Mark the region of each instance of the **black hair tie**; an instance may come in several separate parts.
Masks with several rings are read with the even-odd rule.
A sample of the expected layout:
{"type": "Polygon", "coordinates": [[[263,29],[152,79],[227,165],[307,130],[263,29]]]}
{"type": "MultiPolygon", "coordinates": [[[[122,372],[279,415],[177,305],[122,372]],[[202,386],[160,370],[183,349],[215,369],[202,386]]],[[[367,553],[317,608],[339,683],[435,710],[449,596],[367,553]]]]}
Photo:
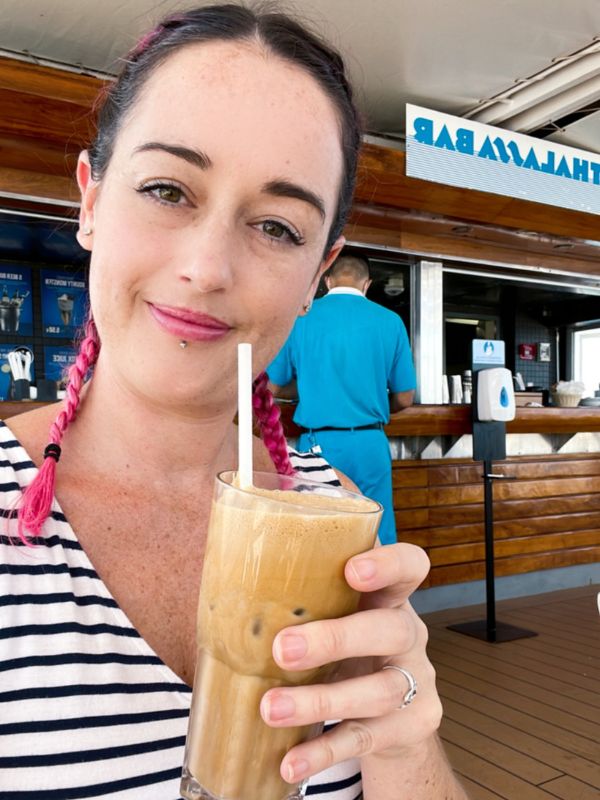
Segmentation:
{"type": "Polygon", "coordinates": [[[56,463],[59,461],[61,454],[61,448],[58,444],[54,443],[50,443],[45,447],[44,454],[44,459],[50,457],[54,459],[56,463]]]}

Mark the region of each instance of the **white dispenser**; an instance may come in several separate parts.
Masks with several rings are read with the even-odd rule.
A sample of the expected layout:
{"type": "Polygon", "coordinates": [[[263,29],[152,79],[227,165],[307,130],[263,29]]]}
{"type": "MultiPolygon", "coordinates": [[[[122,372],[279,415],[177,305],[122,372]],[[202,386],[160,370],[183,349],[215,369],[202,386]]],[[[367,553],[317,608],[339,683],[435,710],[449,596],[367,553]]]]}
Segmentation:
{"type": "Polygon", "coordinates": [[[505,422],[515,419],[515,402],[512,375],[509,369],[502,367],[480,370],[478,374],[477,397],[477,413],[479,421],[496,421],[505,422]]]}

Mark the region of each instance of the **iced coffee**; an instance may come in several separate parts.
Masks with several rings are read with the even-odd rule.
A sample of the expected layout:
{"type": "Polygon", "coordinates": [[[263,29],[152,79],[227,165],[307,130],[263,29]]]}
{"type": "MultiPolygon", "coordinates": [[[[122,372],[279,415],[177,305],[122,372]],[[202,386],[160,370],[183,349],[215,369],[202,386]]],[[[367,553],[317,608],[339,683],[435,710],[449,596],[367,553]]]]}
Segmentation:
{"type": "Polygon", "coordinates": [[[318,619],[340,617],[355,611],[359,594],[349,587],[343,575],[347,559],[374,546],[381,508],[377,503],[339,488],[297,478],[255,473],[254,487],[245,491],[233,486],[234,472],[219,475],[211,515],[198,612],[198,658],[181,793],[183,797],[225,800],[289,800],[300,797],[299,791],[281,779],[279,769],[285,753],[293,746],[319,731],[306,728],[270,728],[261,718],[258,707],[265,692],[274,687],[325,681],[332,667],[296,672],[281,670],[272,658],[272,644],[277,633],[285,627],[318,619]]]}

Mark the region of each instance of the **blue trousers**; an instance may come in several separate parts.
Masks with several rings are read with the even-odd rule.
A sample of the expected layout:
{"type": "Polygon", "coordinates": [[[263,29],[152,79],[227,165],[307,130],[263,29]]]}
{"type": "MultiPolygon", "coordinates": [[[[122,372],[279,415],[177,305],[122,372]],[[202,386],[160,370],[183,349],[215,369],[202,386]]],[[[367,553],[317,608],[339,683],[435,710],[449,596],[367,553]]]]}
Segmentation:
{"type": "Polygon", "coordinates": [[[319,431],[311,433],[303,433],[299,438],[297,447],[300,452],[307,452],[316,444],[320,446],[323,457],[335,468],[349,477],[358,487],[364,495],[379,502],[384,509],[379,531],[379,538],[382,544],[391,544],[397,542],[393,504],[391,458],[388,440],[384,432],[379,429],[350,431],[319,431]]]}

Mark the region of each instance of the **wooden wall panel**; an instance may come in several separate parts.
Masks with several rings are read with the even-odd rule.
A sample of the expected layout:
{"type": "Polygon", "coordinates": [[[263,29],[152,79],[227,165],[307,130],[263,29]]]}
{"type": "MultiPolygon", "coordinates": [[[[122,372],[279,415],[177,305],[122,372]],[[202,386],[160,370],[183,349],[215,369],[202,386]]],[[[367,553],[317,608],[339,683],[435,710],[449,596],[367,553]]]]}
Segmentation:
{"type": "MultiPolygon", "coordinates": [[[[600,546],[594,546],[573,549],[496,559],[495,566],[495,572],[498,577],[520,573],[592,563],[600,561],[600,546]]],[[[481,561],[465,564],[451,565],[433,569],[426,581],[422,584],[422,588],[463,582],[475,580],[482,580],[485,576],[485,564],[481,561]]]]}
{"type": "MultiPolygon", "coordinates": [[[[594,561],[600,557],[600,459],[595,455],[517,457],[497,464],[495,470],[515,479],[494,483],[495,550],[498,576],[594,561]]],[[[484,518],[482,466],[469,460],[412,461],[393,462],[394,504],[399,540],[413,542],[427,551],[433,566],[424,586],[431,586],[479,579],[484,576],[484,518]]]]}

